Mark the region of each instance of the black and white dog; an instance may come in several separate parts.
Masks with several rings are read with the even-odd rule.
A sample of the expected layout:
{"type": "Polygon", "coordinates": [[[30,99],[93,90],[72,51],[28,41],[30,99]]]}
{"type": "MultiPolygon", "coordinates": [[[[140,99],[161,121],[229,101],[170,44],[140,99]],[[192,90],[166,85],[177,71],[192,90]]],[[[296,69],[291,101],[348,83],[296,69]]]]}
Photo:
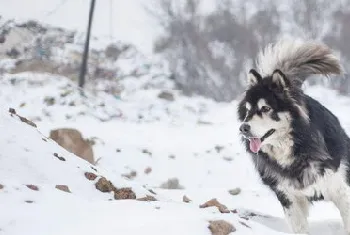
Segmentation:
{"type": "Polygon", "coordinates": [[[339,61],[325,44],[309,41],[283,40],[267,47],[259,53],[257,61],[257,70],[251,70],[248,74],[248,86],[238,107],[239,118],[241,122],[240,131],[246,149],[250,154],[263,182],[273,190],[283,207],[286,218],[294,233],[308,233],[308,210],[312,201],[323,200],[330,200],[338,207],[343,220],[345,229],[350,235],[350,171],[348,166],[350,161],[350,140],[336,116],[316,100],[303,93],[301,86],[308,76],[316,74],[326,75],[343,73],[339,61]]]}

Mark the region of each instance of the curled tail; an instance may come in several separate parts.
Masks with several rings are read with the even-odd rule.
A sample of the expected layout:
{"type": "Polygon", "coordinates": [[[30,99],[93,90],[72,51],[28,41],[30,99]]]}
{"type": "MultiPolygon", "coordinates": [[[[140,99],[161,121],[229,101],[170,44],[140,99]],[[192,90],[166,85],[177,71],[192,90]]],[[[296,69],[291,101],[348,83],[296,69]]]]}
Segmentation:
{"type": "Polygon", "coordinates": [[[263,76],[271,75],[277,69],[281,71],[293,81],[303,83],[309,75],[319,74],[327,76],[331,74],[342,74],[342,69],[339,60],[333,53],[329,47],[324,44],[319,42],[307,41],[305,42],[297,40],[282,40],[274,44],[269,45],[259,53],[257,60],[257,66],[263,76]]]}

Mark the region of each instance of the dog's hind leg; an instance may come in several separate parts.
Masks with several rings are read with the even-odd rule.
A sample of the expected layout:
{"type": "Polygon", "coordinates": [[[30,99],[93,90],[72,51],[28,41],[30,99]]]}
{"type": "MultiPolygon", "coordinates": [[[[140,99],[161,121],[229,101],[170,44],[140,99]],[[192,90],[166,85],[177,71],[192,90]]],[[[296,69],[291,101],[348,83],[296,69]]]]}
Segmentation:
{"type": "Polygon", "coordinates": [[[330,194],[330,199],[336,206],[338,208],[343,221],[344,227],[348,235],[350,235],[350,188],[348,184],[342,180],[343,181],[339,180],[338,182],[329,187],[328,193],[330,194]]]}

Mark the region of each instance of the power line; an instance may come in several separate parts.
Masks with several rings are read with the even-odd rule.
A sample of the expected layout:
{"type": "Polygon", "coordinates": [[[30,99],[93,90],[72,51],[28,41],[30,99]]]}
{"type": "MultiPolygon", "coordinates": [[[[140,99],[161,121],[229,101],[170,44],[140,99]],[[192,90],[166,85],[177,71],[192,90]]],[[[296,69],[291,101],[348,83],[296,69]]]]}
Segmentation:
{"type": "Polygon", "coordinates": [[[47,17],[50,16],[54,14],[66,3],[67,3],[68,0],[61,0],[61,2],[57,4],[55,8],[44,15],[47,17]]]}

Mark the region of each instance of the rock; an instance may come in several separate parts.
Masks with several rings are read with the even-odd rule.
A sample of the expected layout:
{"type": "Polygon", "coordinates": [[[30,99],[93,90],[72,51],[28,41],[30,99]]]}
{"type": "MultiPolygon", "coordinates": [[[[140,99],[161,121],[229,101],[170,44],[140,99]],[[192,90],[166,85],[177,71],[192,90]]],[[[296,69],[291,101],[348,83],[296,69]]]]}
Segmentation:
{"type": "Polygon", "coordinates": [[[54,97],[46,97],[44,98],[44,102],[47,106],[51,106],[55,104],[56,102],[54,97]]]}
{"type": "Polygon", "coordinates": [[[142,198],[136,199],[139,201],[157,201],[157,199],[155,197],[148,195],[142,198]]]}
{"type": "Polygon", "coordinates": [[[224,146],[217,145],[216,144],[215,149],[217,152],[218,153],[220,153],[224,148],[224,146]]]}
{"type": "Polygon", "coordinates": [[[39,191],[39,190],[38,186],[34,185],[25,185],[30,189],[35,191],[39,191]]]}
{"type": "Polygon", "coordinates": [[[120,188],[122,189],[117,189],[113,192],[115,192],[114,197],[117,200],[134,199],[136,199],[136,195],[132,190],[131,188],[120,188]]]}
{"type": "Polygon", "coordinates": [[[13,59],[14,59],[18,58],[21,54],[21,53],[18,49],[13,47],[14,48],[12,48],[8,51],[6,53],[7,56],[13,59]]]}
{"type": "Polygon", "coordinates": [[[150,156],[152,156],[152,154],[149,150],[145,149],[144,150],[143,148],[142,153],[147,154],[150,156]]]}
{"type": "Polygon", "coordinates": [[[234,159],[231,157],[225,156],[222,158],[226,161],[230,162],[234,159]]]}
{"type": "Polygon", "coordinates": [[[156,195],[158,194],[151,189],[148,189],[149,192],[155,195],[156,195]]]}
{"type": "Polygon", "coordinates": [[[71,193],[71,192],[68,186],[66,185],[56,185],[55,188],[65,192],[71,193]]]}
{"type": "Polygon", "coordinates": [[[191,201],[185,194],[183,197],[183,202],[187,203],[191,202],[191,201]]]}
{"type": "Polygon", "coordinates": [[[58,153],[54,153],[53,155],[57,158],[62,161],[66,161],[67,160],[63,157],[58,155],[58,153]]]}
{"type": "Polygon", "coordinates": [[[92,146],[90,145],[88,140],[83,139],[82,135],[79,131],[75,129],[66,128],[62,128],[60,129],[56,129],[51,131],[50,134],[50,138],[57,142],[60,146],[64,148],[68,151],[89,162],[94,165],[94,159],[92,146]]]}
{"type": "Polygon", "coordinates": [[[6,42],[6,37],[4,35],[0,35],[0,43],[2,44],[6,42]]]}
{"type": "Polygon", "coordinates": [[[173,101],[175,100],[174,95],[170,92],[166,91],[162,91],[162,92],[158,94],[158,98],[163,99],[169,101],[173,101]]]}
{"type": "Polygon", "coordinates": [[[0,184],[0,190],[4,188],[4,185],[0,184]]]}
{"type": "Polygon", "coordinates": [[[20,120],[20,121],[25,122],[27,124],[36,128],[38,126],[35,123],[29,120],[28,119],[17,114],[15,109],[11,108],[9,108],[9,112],[10,112],[12,117],[13,115],[17,116],[20,120]]]}
{"type": "Polygon", "coordinates": [[[102,192],[107,192],[116,191],[116,189],[114,185],[108,180],[104,177],[101,177],[95,185],[96,189],[97,189],[102,192]]]}
{"type": "Polygon", "coordinates": [[[238,188],[236,188],[229,190],[229,194],[233,195],[234,196],[240,194],[241,190],[241,189],[237,187],[238,188]]]}
{"type": "Polygon", "coordinates": [[[151,167],[147,167],[146,169],[145,167],[144,173],[146,174],[150,174],[152,172],[152,168],[151,167]]]}
{"type": "Polygon", "coordinates": [[[209,228],[212,234],[213,235],[228,235],[231,233],[236,231],[236,228],[231,224],[226,221],[222,220],[217,220],[213,221],[209,221],[209,228]]]}
{"type": "Polygon", "coordinates": [[[97,177],[97,175],[93,173],[89,172],[85,172],[84,174],[87,179],[91,181],[95,180],[97,177]]]}
{"type": "Polygon", "coordinates": [[[201,208],[213,207],[213,206],[217,207],[220,212],[223,213],[230,213],[230,209],[229,211],[228,208],[224,205],[219,202],[218,201],[216,198],[214,198],[210,200],[199,206],[201,208]]]}
{"type": "Polygon", "coordinates": [[[167,189],[183,189],[184,187],[179,184],[179,180],[176,178],[169,178],[171,179],[167,179],[169,180],[162,184],[161,184],[160,188],[167,189]]]}
{"type": "Polygon", "coordinates": [[[128,179],[132,179],[136,177],[137,176],[137,172],[135,171],[131,171],[130,173],[126,174],[122,174],[122,176],[128,178],[128,179]]]}
{"type": "Polygon", "coordinates": [[[26,200],[25,202],[30,204],[34,202],[35,201],[30,200],[26,200]]]}
{"type": "Polygon", "coordinates": [[[175,155],[169,155],[169,157],[168,155],[169,159],[175,159],[176,158],[175,155]]]}
{"type": "Polygon", "coordinates": [[[105,54],[106,58],[110,59],[115,61],[115,59],[116,61],[122,52],[121,48],[117,47],[119,46],[115,44],[111,44],[107,46],[105,50],[105,54]]]}

